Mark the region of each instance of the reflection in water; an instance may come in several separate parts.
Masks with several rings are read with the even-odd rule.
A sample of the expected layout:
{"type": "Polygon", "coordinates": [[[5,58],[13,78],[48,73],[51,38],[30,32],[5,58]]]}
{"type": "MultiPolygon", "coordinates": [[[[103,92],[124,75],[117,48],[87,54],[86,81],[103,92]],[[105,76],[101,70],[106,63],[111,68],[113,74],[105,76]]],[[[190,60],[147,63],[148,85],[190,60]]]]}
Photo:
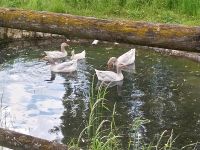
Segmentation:
{"type": "Polygon", "coordinates": [[[86,125],[88,106],[89,95],[90,85],[90,79],[91,77],[89,73],[88,75],[88,65],[86,61],[87,60],[79,60],[78,63],[78,69],[76,73],[77,74],[73,74],[66,76],[66,82],[64,85],[66,93],[64,94],[63,99],[63,104],[65,108],[65,110],[61,118],[62,122],[61,128],[62,132],[65,136],[64,135],[63,142],[65,143],[70,142],[70,140],[74,138],[77,139],[79,135],[85,126],[86,125]]]}
{"type": "Polygon", "coordinates": [[[54,81],[56,77],[56,73],[55,73],[51,71],[51,75],[50,79],[44,80],[47,81],[54,81]]]}
{"type": "Polygon", "coordinates": [[[131,64],[122,68],[123,71],[131,73],[136,73],[135,67],[135,63],[133,64],[131,64]]]}
{"type": "Polygon", "coordinates": [[[48,72],[48,69],[44,62],[39,62],[36,60],[28,61],[22,58],[19,58],[14,60],[12,64],[7,63],[3,64],[6,66],[4,71],[0,72],[1,84],[0,88],[3,93],[4,97],[2,101],[2,104],[7,107],[7,111],[10,115],[6,117],[7,122],[6,123],[6,127],[10,128],[23,133],[47,139],[54,140],[62,137],[62,133],[52,135],[47,131],[55,126],[60,124],[59,120],[60,116],[63,111],[63,107],[61,99],[64,93],[64,89],[62,84],[55,84],[52,86],[44,82],[44,78],[45,79],[48,72]],[[9,125],[9,121],[10,119],[13,125],[9,125]]]}
{"type": "MultiPolygon", "coordinates": [[[[28,134],[47,139],[59,141],[66,143],[72,139],[77,138],[87,123],[88,117],[90,88],[94,72],[94,68],[105,70],[107,61],[110,56],[122,54],[129,49],[132,45],[115,46],[107,44],[102,44],[94,47],[89,44],[81,45],[70,45],[78,52],[82,49],[86,49],[88,59],[78,61],[78,67],[77,72],[70,74],[55,74],[51,72],[46,62],[37,59],[42,57],[43,50],[52,50],[59,49],[59,41],[57,46],[46,42],[44,46],[35,44],[29,45],[26,47],[18,49],[18,53],[12,53],[12,45],[8,47],[2,48],[1,53],[4,58],[0,58],[0,95],[2,95],[1,109],[1,126],[5,127],[28,134]],[[113,50],[107,50],[106,47],[113,47],[113,50]],[[8,52],[8,55],[2,52],[8,52]]],[[[124,77],[124,82],[106,84],[95,81],[94,85],[101,85],[108,86],[108,93],[106,97],[108,109],[112,110],[116,102],[116,126],[119,127],[119,131],[123,137],[123,143],[127,143],[129,138],[136,135],[131,129],[131,125],[135,117],[140,117],[150,119],[151,123],[143,125],[137,134],[138,138],[148,141],[152,141],[155,134],[160,133],[166,129],[170,131],[174,128],[174,134],[179,136],[177,142],[180,146],[195,142],[200,138],[200,92],[200,78],[200,65],[185,59],[176,59],[151,52],[143,50],[139,47],[136,52],[136,60],[135,64],[128,66],[123,72],[124,77]]],[[[112,114],[112,112],[104,112],[104,116],[108,116],[112,114]]]]}
{"type": "Polygon", "coordinates": [[[49,81],[49,83],[52,83],[50,81],[54,81],[56,79],[56,75],[59,75],[63,77],[64,78],[75,78],[77,76],[77,72],[76,71],[68,73],[56,73],[51,71],[51,74],[50,79],[46,79],[45,81],[49,81]]]}
{"type": "Polygon", "coordinates": [[[116,86],[117,86],[117,95],[120,96],[121,96],[121,92],[122,88],[121,90],[123,83],[123,79],[122,81],[108,82],[102,81],[98,81],[96,85],[96,90],[100,89],[101,87],[110,88],[116,86]]]}

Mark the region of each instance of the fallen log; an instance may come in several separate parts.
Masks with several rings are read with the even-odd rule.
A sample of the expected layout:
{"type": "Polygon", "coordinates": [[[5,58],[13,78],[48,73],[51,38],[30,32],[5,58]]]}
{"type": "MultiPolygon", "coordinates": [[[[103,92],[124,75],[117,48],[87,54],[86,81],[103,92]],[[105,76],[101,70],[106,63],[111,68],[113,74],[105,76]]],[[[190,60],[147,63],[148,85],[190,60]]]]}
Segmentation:
{"type": "Polygon", "coordinates": [[[13,149],[28,150],[65,150],[69,149],[65,145],[61,144],[46,140],[38,138],[28,135],[27,135],[13,131],[6,129],[0,128],[0,145],[6,147],[13,149]]]}
{"type": "Polygon", "coordinates": [[[96,39],[108,41],[114,41],[147,46],[175,49],[191,51],[196,51],[200,52],[200,27],[193,27],[177,25],[161,24],[157,24],[144,22],[126,21],[117,21],[101,19],[98,19],[90,17],[83,17],[66,14],[53,13],[47,12],[42,12],[14,9],[0,8],[0,27],[6,27],[25,30],[50,33],[64,35],[70,37],[76,37],[90,39],[96,39]]]}

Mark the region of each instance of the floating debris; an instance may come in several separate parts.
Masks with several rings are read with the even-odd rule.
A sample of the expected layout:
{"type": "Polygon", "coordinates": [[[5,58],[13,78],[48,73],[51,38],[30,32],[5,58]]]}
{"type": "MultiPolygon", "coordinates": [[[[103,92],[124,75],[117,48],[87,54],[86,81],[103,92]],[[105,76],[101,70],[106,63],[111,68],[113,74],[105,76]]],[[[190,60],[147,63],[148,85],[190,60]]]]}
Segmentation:
{"type": "Polygon", "coordinates": [[[92,45],[97,45],[99,41],[100,40],[94,40],[92,43],[92,45]]]}

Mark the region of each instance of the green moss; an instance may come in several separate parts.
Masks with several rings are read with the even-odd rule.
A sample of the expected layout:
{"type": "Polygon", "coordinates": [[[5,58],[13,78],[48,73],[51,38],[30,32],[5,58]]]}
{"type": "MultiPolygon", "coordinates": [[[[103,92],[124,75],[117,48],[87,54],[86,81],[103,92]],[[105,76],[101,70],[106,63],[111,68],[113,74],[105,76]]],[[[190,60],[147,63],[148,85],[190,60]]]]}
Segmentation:
{"type": "Polygon", "coordinates": [[[74,16],[70,15],[66,15],[51,13],[47,13],[32,11],[23,11],[19,10],[11,11],[7,11],[7,9],[1,9],[0,16],[9,22],[11,20],[24,20],[28,21],[33,22],[34,20],[44,24],[49,24],[56,23],[56,25],[61,27],[64,26],[68,25],[76,27],[89,27],[94,28],[95,26],[99,28],[98,29],[107,31],[121,33],[119,32],[128,33],[134,33],[134,34],[139,36],[140,37],[146,37],[147,34],[153,34],[155,33],[163,37],[174,37],[172,36],[180,37],[195,34],[196,31],[195,28],[183,28],[176,26],[172,27],[159,24],[155,25],[143,23],[144,22],[123,21],[113,21],[103,20],[99,21],[96,19],[86,19],[83,17],[74,16]]]}
{"type": "Polygon", "coordinates": [[[200,0],[58,0],[22,0],[0,0],[0,7],[13,7],[29,9],[38,10],[49,11],[63,13],[67,13],[84,16],[94,16],[99,18],[120,19],[131,20],[156,22],[167,23],[183,24],[190,25],[200,25],[200,0]]]}

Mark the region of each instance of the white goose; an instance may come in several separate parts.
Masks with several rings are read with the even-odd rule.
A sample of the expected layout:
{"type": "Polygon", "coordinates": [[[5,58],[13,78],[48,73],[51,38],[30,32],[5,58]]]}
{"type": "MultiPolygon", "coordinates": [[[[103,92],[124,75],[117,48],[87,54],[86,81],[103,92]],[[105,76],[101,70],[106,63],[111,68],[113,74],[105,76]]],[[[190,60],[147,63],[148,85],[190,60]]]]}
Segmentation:
{"type": "Polygon", "coordinates": [[[66,46],[70,46],[66,43],[62,43],[61,46],[61,51],[44,51],[46,54],[48,58],[56,59],[60,59],[66,57],[67,55],[67,51],[65,49],[66,46]]]}
{"type": "Polygon", "coordinates": [[[120,64],[117,66],[117,73],[116,73],[112,71],[102,71],[95,69],[95,70],[98,80],[108,82],[113,82],[120,81],[124,79],[124,77],[122,73],[121,68],[124,66],[120,64]]]}
{"type": "Polygon", "coordinates": [[[107,64],[110,68],[110,66],[115,66],[113,65],[118,66],[116,65],[121,64],[125,66],[132,64],[135,62],[135,49],[132,49],[130,50],[117,58],[116,57],[112,57],[108,60],[107,64]]]}
{"type": "Polygon", "coordinates": [[[75,60],[73,59],[79,60],[80,59],[84,59],[86,54],[85,50],[80,53],[75,54],[74,51],[74,49],[71,53],[72,57],[71,55],[71,59],[75,60]]]}
{"type": "Polygon", "coordinates": [[[52,72],[58,72],[56,73],[61,72],[59,73],[64,72],[62,73],[66,72],[64,73],[69,72],[73,72],[77,70],[77,60],[72,60],[68,62],[59,63],[55,63],[55,61],[53,59],[46,56],[44,59],[45,60],[47,60],[50,64],[51,65],[50,68],[52,72]]]}

